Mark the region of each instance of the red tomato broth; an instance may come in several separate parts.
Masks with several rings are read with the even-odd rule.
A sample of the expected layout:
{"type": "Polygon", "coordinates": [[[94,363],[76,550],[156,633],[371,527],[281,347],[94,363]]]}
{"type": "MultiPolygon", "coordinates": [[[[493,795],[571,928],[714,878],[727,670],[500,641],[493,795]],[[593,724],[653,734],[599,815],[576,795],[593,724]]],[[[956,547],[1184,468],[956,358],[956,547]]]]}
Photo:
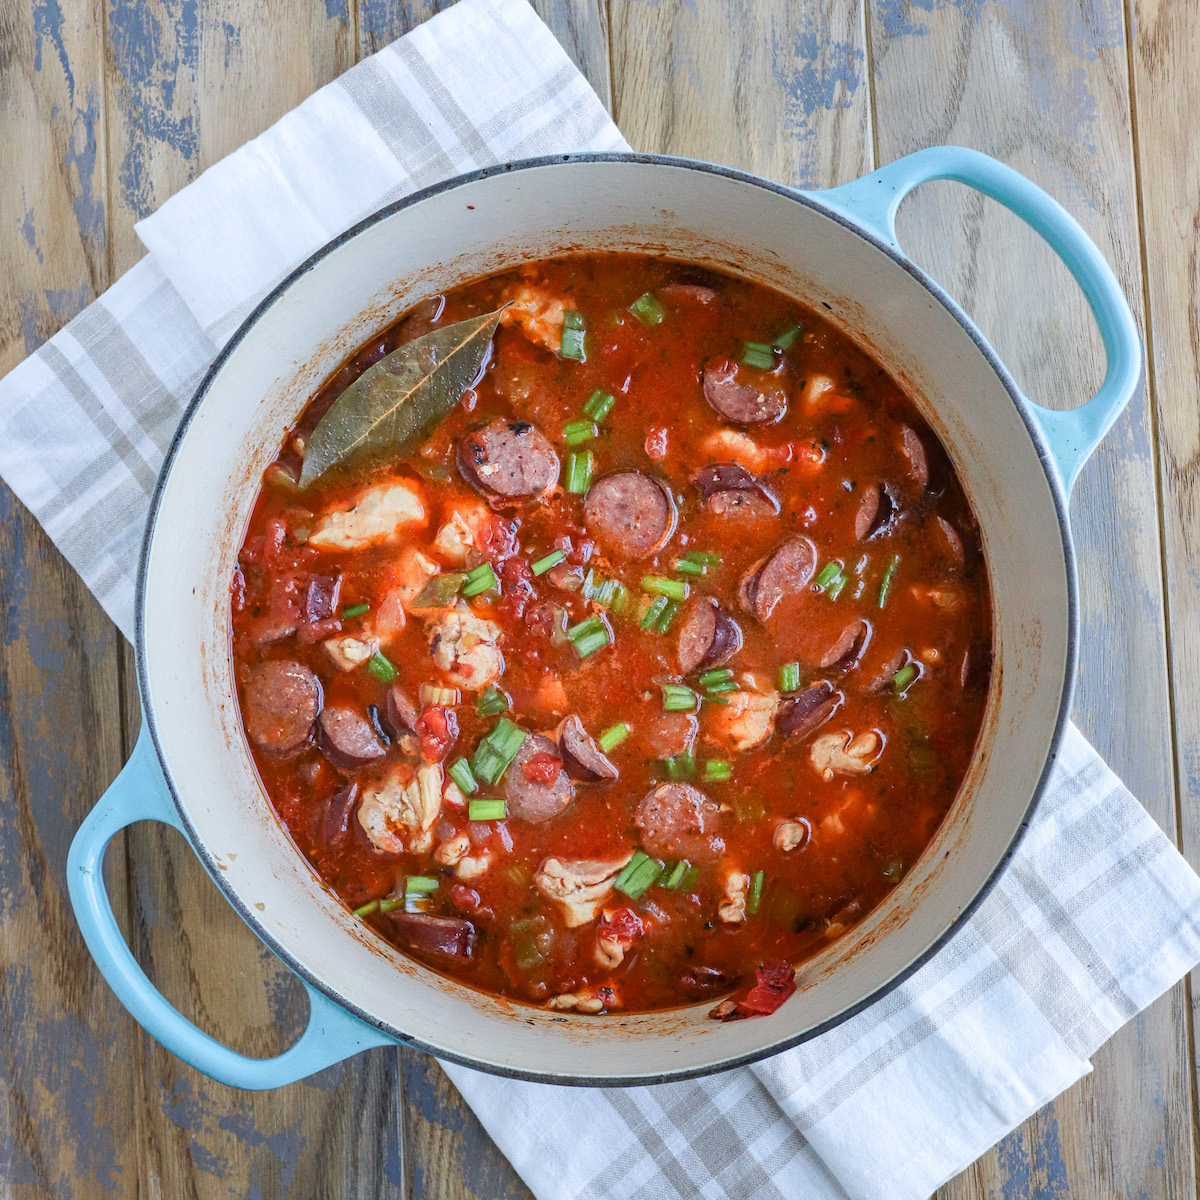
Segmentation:
{"type": "MultiPolygon", "coordinates": [[[[497,331],[490,363],[475,387],[409,461],[356,463],[300,493],[265,482],[250,520],[234,588],[232,648],[240,696],[255,665],[274,658],[302,664],[320,677],[325,704],[385,711],[388,685],[363,668],[338,670],[320,643],[333,632],[354,633],[377,613],[407,543],[427,549],[448,512],[482,500],[455,467],[455,444],[464,433],[497,417],[531,421],[567,459],[562,430],[597,388],[617,399],[591,448],[598,477],[629,469],[667,481],[678,505],[678,525],[663,550],[638,562],[620,561],[595,545],[583,522],[583,497],[563,492],[500,506],[475,561],[490,561],[502,581],[500,598],[474,597],[469,606],[501,629],[507,716],[527,730],[549,732],[570,711],[593,736],[622,721],[632,732],[610,752],[619,780],[576,784],[572,806],[543,825],[510,818],[482,826],[444,803],[434,837],[466,831],[494,854],[486,873],[460,882],[429,853],[382,854],[352,813],[346,836],[326,845],[322,821],[330,798],[354,778],[364,789],[403,757],[395,740],[380,763],[352,772],[335,767],[313,743],[292,758],[275,758],[248,739],[265,789],[291,836],[324,881],[353,909],[388,895],[405,876],[435,876],[432,912],[471,919],[478,936],[470,959],[414,952],[430,965],[483,990],[534,1003],[585,989],[602,994],[606,1007],[634,1011],[677,1006],[753,983],[757,966],[777,957],[796,962],[819,951],[878,904],[919,857],[953,803],[971,759],[986,705],[992,625],[986,572],[976,520],[944,454],[913,404],[886,372],[825,320],[782,295],[742,280],[659,259],[607,254],[553,261],[468,284],[406,317],[362,348],[325,383],[286,440],[278,462],[294,470],[301,460],[293,436],[306,437],[341,389],[382,355],[432,327],[493,310],[522,281],[561,296],[587,319],[587,362],[561,359],[507,324],[497,331]],[[660,679],[683,681],[675,656],[679,616],[666,636],[639,629],[637,601],[645,574],[685,579],[694,595],[712,595],[738,621],[745,642],[728,666],[772,690],[780,664],[799,661],[802,683],[830,678],[846,702],[814,736],[785,738],[777,731],[760,747],[739,753],[712,740],[720,706],[702,702],[691,783],[720,805],[721,860],[703,863],[687,894],[652,885],[638,900],[613,892],[594,922],[571,929],[531,880],[545,858],[602,859],[627,854],[642,843],[633,815],[643,795],[666,776],[658,726],[664,720],[660,679]],[[738,361],[745,341],[766,342],[793,322],[802,328],[777,375],[790,400],[779,422],[747,428],[782,511],[763,519],[719,515],[703,508],[690,478],[715,458],[704,441],[730,425],[706,401],[701,383],[704,363],[722,355],[738,361]],[[304,534],[323,513],[349,505],[365,487],[398,477],[418,481],[430,520],[412,536],[354,552],[326,551],[304,544],[304,534]],[[567,543],[567,562],[622,581],[633,599],[625,615],[608,616],[616,641],[581,662],[569,642],[548,637],[545,604],[558,605],[573,625],[599,609],[581,596],[523,568],[567,543]],[[761,622],[738,605],[739,580],[750,565],[795,533],[813,540],[820,565],[839,560],[849,581],[835,600],[811,584],[761,622]],[[840,729],[880,731],[884,748],[870,774],[822,778],[811,761],[813,737],[840,729]],[[857,541],[854,521],[864,487],[883,479],[896,490],[901,517],[872,541],[857,541]],[[369,614],[315,623],[303,621],[305,584],[312,575],[341,575],[339,610],[366,602],[369,614]],[[596,964],[596,929],[621,908],[635,913],[643,925],[615,970],[596,964]],[[717,918],[729,869],[765,876],[759,911],[735,924],[717,918]],[[818,668],[819,659],[855,617],[871,622],[872,637],[858,664],[846,673],[818,668]],[[903,650],[920,662],[920,676],[905,691],[864,689],[903,650]],[[914,478],[901,445],[905,425],[920,435],[935,480],[928,493],[914,478]],[[676,573],[675,560],[691,549],[719,552],[722,562],[701,578],[676,573]],[[665,287],[663,322],[645,326],[627,311],[633,300],[665,287]],[[813,831],[803,847],[782,851],[772,841],[780,820],[806,820],[813,831]],[[712,285],[717,299],[670,298],[668,285],[682,279],[712,285]],[[804,384],[818,373],[837,382],[824,404],[804,401],[804,384]],[[964,553],[960,566],[935,528],[936,516],[953,525],[964,553]],[[729,760],[730,781],[703,782],[704,761],[729,760]],[[878,602],[888,563],[900,556],[883,608],[878,602]],[[297,632],[277,640],[263,634],[285,626],[298,610],[297,632]],[[546,679],[561,681],[569,705],[555,705],[546,679]],[[478,909],[461,911],[467,890],[479,896],[478,909]]],[[[385,650],[409,691],[444,680],[432,661],[423,621],[412,614],[385,650]]],[[[463,692],[449,762],[470,754],[497,719],[476,714],[477,692],[463,692]]],[[[365,918],[384,936],[409,950],[385,914],[365,918]]]]}

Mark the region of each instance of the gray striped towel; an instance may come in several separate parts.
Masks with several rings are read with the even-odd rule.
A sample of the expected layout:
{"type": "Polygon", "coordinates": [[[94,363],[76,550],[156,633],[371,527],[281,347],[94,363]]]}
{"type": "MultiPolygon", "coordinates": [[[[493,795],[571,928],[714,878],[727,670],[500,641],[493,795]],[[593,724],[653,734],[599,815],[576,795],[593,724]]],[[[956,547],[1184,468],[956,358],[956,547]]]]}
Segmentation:
{"type": "MultiPolygon", "coordinates": [[[[1091,1068],[1087,1059],[1113,1032],[1200,961],[1200,879],[1074,728],[1068,732],[1047,793],[1014,859],[984,903],[941,952],[890,995],[822,1037],[760,1064],[697,1081],[630,1089],[569,1089],[510,1081],[448,1065],[453,1080],[540,1200],[656,1200],[694,1196],[768,1200],[786,1197],[920,1200],[1091,1068]]],[[[212,168],[137,227],[149,256],[0,383],[0,474],[29,507],[124,632],[132,628],[135,561],[153,481],[183,407],[216,352],[259,298],[311,252],[374,208],[426,184],[483,165],[536,154],[625,148],[625,142],[579,74],[524,0],[465,0],[320,91],[257,139],[212,168]]]]}

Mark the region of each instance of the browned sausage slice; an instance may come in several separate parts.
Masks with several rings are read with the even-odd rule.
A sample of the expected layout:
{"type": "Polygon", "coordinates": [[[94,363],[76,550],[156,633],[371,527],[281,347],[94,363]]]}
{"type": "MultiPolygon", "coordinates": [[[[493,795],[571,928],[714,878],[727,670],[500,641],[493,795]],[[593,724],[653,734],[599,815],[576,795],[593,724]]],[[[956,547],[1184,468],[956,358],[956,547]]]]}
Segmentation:
{"type": "Polygon", "coordinates": [[[333,847],[345,836],[349,823],[349,819],[358,798],[358,784],[355,780],[336,792],[328,801],[322,820],[322,839],[325,845],[333,847]]]}
{"type": "Polygon", "coordinates": [[[540,734],[529,734],[506,772],[504,779],[504,791],[510,817],[534,823],[545,822],[557,816],[567,808],[574,798],[574,786],[562,766],[558,746],[549,738],[540,734]],[[539,755],[549,755],[560,765],[556,774],[548,783],[531,777],[525,771],[527,764],[536,774],[537,764],[530,761],[539,755]]]}
{"type": "Polygon", "coordinates": [[[553,447],[543,434],[527,421],[498,419],[483,428],[464,435],[458,442],[457,458],[460,472],[467,481],[490,495],[504,499],[516,499],[540,494],[554,485],[559,475],[559,458],[553,447]]]}
{"type": "Polygon", "coordinates": [[[476,933],[473,923],[465,919],[424,913],[411,913],[398,909],[388,913],[394,931],[399,941],[408,949],[437,957],[462,959],[472,957],[476,933]]]}
{"type": "Polygon", "coordinates": [[[782,418],[787,408],[787,396],[781,385],[768,374],[760,371],[740,370],[737,364],[726,358],[715,358],[705,365],[703,376],[703,389],[706,400],[713,409],[730,421],[742,425],[749,425],[775,422],[782,418]]]}
{"type": "Polygon", "coordinates": [[[386,715],[387,723],[394,735],[415,731],[421,711],[409,692],[398,682],[392,682],[386,700],[386,715]]]}
{"type": "Polygon", "coordinates": [[[618,769],[599,748],[576,715],[570,714],[561,721],[555,734],[565,770],[574,779],[586,782],[618,779],[618,769]]]}
{"type": "Polygon", "coordinates": [[[945,553],[953,565],[960,568],[964,565],[966,560],[963,542],[956,528],[941,516],[935,516],[935,526],[943,543],[945,553]]]}
{"type": "Polygon", "coordinates": [[[897,509],[890,487],[886,485],[872,484],[866,488],[861,498],[855,521],[855,535],[858,540],[867,540],[888,529],[896,515],[897,509]]]}
{"type": "Polygon", "coordinates": [[[636,560],[650,556],[664,546],[674,531],[676,520],[675,504],[665,487],[650,477],[635,471],[625,471],[606,476],[595,482],[588,491],[584,508],[584,523],[589,533],[613,553],[623,558],[636,560]]]}
{"type": "Polygon", "coordinates": [[[739,597],[744,607],[765,623],[781,599],[798,594],[808,585],[815,571],[818,551],[812,541],[802,535],[787,540],[748,570],[743,577],[739,589],[739,597]]]}
{"type": "Polygon", "coordinates": [[[690,751],[695,741],[699,727],[699,720],[693,712],[661,712],[654,717],[646,730],[645,741],[655,757],[665,759],[690,751]]]}
{"type": "Polygon", "coordinates": [[[689,605],[679,629],[677,651],[681,671],[685,674],[722,665],[741,649],[743,640],[740,626],[713,597],[701,597],[689,605]]]}
{"type": "Polygon", "coordinates": [[[351,709],[342,707],[326,708],[320,715],[319,744],[324,755],[333,765],[345,770],[354,770],[365,766],[385,755],[385,748],[380,743],[370,722],[363,716],[351,709]]]}
{"type": "Polygon", "coordinates": [[[261,664],[254,669],[243,691],[243,713],[247,734],[261,749],[277,757],[291,756],[308,744],[322,705],[322,689],[318,676],[301,664],[286,660],[273,660],[261,664]]]}
{"type": "Polygon", "coordinates": [[[650,855],[663,858],[685,858],[694,863],[713,859],[724,851],[724,842],[716,833],[720,817],[718,805],[697,788],[685,783],[664,783],[649,791],[640,802],[635,814],[635,822],[641,832],[643,846],[650,855]]]}
{"type": "Polygon", "coordinates": [[[341,575],[314,576],[309,579],[305,597],[305,617],[311,623],[327,619],[336,615],[341,583],[341,575]]]}
{"type": "Polygon", "coordinates": [[[718,515],[742,515],[754,518],[761,518],[776,515],[780,510],[779,500],[769,488],[742,466],[734,463],[718,463],[705,466],[691,478],[709,510],[718,515]]]}
{"type": "Polygon", "coordinates": [[[860,618],[848,625],[836,641],[822,657],[818,664],[823,669],[847,670],[856,664],[868,644],[872,631],[869,622],[860,618]]]}
{"type": "Polygon", "coordinates": [[[929,486],[930,478],[928,459],[924,443],[919,435],[910,427],[906,425],[902,427],[902,449],[909,462],[910,472],[913,478],[923,491],[929,486]]]}
{"type": "Polygon", "coordinates": [[[784,699],[781,703],[776,719],[776,727],[783,736],[805,739],[829,720],[843,703],[844,697],[843,693],[835,689],[829,681],[822,680],[813,683],[795,695],[784,699]]]}

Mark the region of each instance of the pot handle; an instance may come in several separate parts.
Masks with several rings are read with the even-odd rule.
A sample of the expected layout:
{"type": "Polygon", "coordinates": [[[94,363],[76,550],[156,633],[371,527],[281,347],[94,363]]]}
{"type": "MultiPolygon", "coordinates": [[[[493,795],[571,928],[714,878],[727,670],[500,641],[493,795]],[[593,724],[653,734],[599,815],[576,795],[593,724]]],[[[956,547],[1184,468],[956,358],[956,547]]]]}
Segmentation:
{"type": "Polygon", "coordinates": [[[899,251],[894,220],[901,202],[918,185],[933,180],[951,180],[965,184],[998,201],[1030,225],[1060,257],[1084,293],[1100,331],[1108,364],[1101,389],[1085,404],[1069,410],[1050,410],[1026,400],[1031,416],[1041,430],[1066,492],[1070,492],[1082,467],[1134,395],[1141,373],[1141,344],[1130,309],[1119,284],[1104,257],[1078,223],[1040,187],[1005,164],[981,152],[957,146],[940,146],[921,150],[839,188],[812,193],[818,199],[899,251]]]}
{"type": "Polygon", "coordinates": [[[363,1022],[305,982],[310,1004],[309,1023],[296,1044],[274,1058],[254,1059],[234,1052],[199,1029],[176,1010],[153,985],[131,953],[117,924],[103,880],[104,855],[113,836],[126,826],[141,820],[155,820],[184,831],[163,777],[149,733],[144,726],[129,761],[81,825],[72,842],[68,858],[68,890],[83,937],[102,975],[136,1021],[159,1043],[203,1073],[229,1086],[258,1091],[293,1082],[368,1048],[396,1042],[363,1022]]]}

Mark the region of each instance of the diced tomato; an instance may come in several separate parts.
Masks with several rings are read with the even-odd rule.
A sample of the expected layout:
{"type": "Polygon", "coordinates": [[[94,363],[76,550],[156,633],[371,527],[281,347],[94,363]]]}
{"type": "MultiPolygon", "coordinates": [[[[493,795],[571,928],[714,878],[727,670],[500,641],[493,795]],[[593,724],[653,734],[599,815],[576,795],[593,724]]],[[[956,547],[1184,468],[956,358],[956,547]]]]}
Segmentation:
{"type": "Polygon", "coordinates": [[[641,935],[644,929],[643,923],[637,914],[626,906],[609,913],[598,929],[598,935],[620,943],[627,948],[641,935]]]}
{"type": "Polygon", "coordinates": [[[266,523],[264,528],[265,538],[263,553],[264,561],[268,562],[277,557],[283,546],[287,533],[287,526],[280,518],[270,518],[266,523]]]}
{"type": "Polygon", "coordinates": [[[536,595],[531,581],[533,577],[531,567],[523,558],[511,557],[504,560],[499,571],[502,581],[502,596],[499,606],[501,610],[509,614],[515,619],[519,619],[523,616],[526,606],[536,595]]]}
{"type": "Polygon", "coordinates": [[[472,888],[460,883],[455,883],[450,890],[450,899],[455,908],[462,912],[471,912],[477,909],[481,902],[480,894],[472,888]]]}
{"type": "Polygon", "coordinates": [[[527,780],[547,785],[553,784],[561,769],[561,760],[548,752],[538,752],[530,757],[523,765],[523,771],[527,780]]]}
{"type": "Polygon", "coordinates": [[[594,552],[594,543],[588,539],[582,539],[577,546],[572,550],[568,548],[567,561],[575,565],[586,565],[594,552]]]}
{"type": "Polygon", "coordinates": [[[746,991],[724,1000],[710,1011],[710,1017],[724,1021],[773,1013],[796,991],[795,970],[786,960],[774,959],[761,964],[756,971],[756,983],[746,991]]]}
{"type": "Polygon", "coordinates": [[[420,737],[421,751],[422,757],[429,762],[438,762],[444,759],[458,737],[457,717],[453,710],[437,705],[430,705],[422,713],[416,722],[415,731],[420,737]]]}
{"type": "Polygon", "coordinates": [[[666,457],[668,446],[668,430],[661,426],[654,426],[649,429],[645,439],[645,451],[648,457],[655,461],[662,461],[666,457]]]}

